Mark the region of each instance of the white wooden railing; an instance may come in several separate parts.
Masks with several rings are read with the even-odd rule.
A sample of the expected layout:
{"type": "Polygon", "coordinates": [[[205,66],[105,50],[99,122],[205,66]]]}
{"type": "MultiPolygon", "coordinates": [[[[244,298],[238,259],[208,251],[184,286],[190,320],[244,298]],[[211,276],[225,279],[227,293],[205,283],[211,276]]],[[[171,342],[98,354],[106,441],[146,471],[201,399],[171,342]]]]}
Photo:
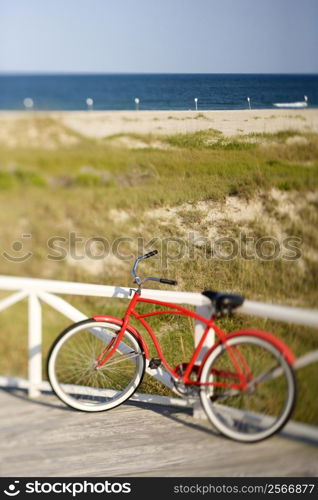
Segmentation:
{"type": "MultiPolygon", "coordinates": [[[[0,376],[0,386],[9,386],[27,389],[30,397],[37,397],[42,390],[49,390],[48,382],[42,381],[42,321],[41,302],[44,302],[74,322],[80,321],[88,317],[58,295],[76,295],[107,298],[120,298],[129,299],[131,289],[117,286],[108,286],[28,278],[5,276],[0,276],[0,290],[15,292],[0,301],[0,311],[24,299],[28,298],[28,379],[23,379],[14,377],[0,376]]],[[[245,300],[243,305],[237,309],[238,312],[311,327],[318,327],[318,311],[302,309],[245,300]]],[[[143,289],[142,297],[195,306],[198,314],[208,318],[211,314],[211,303],[208,298],[198,293],[143,289]]],[[[134,399],[150,402],[161,403],[171,403],[183,406],[193,406],[194,400],[188,399],[163,397],[137,394],[134,399]]],[[[148,373],[159,380],[170,389],[174,389],[167,373],[163,369],[152,370],[147,368],[148,373]]],[[[295,364],[296,369],[318,360],[318,350],[306,354],[297,360],[295,364]]],[[[201,338],[203,325],[198,322],[195,327],[195,344],[201,338]]],[[[210,337],[209,344],[214,340],[210,337]]]]}

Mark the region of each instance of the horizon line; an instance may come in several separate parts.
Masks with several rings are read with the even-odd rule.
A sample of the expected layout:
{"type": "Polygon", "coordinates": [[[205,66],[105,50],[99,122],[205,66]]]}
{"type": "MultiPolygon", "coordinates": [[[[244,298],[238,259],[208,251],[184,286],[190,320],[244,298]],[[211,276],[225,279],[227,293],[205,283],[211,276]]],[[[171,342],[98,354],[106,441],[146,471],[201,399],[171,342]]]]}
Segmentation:
{"type": "Polygon", "coordinates": [[[285,71],[281,72],[146,72],[112,71],[106,72],[72,71],[28,71],[14,70],[12,71],[0,70],[0,76],[6,75],[11,76],[35,76],[72,75],[76,76],[97,75],[168,75],[313,75],[311,76],[318,75],[318,72],[289,72],[285,71]]]}

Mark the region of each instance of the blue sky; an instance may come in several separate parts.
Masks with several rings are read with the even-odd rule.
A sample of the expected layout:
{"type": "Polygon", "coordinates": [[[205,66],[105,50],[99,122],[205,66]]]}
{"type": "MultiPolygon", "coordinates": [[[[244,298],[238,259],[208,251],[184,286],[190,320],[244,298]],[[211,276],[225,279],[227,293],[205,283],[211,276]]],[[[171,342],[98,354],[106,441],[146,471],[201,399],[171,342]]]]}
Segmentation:
{"type": "Polygon", "coordinates": [[[13,72],[156,72],[251,73],[318,72],[318,0],[0,0],[0,71],[13,72]]]}

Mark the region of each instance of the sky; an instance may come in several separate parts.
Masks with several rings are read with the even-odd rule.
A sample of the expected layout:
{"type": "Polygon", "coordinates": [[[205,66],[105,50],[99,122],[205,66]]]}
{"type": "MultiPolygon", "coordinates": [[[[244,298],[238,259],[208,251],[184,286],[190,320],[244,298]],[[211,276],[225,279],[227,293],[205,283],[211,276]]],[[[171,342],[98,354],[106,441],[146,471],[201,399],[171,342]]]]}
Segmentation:
{"type": "Polygon", "coordinates": [[[318,0],[0,0],[0,72],[85,72],[103,73],[107,72],[150,73],[318,73],[318,0]]]}

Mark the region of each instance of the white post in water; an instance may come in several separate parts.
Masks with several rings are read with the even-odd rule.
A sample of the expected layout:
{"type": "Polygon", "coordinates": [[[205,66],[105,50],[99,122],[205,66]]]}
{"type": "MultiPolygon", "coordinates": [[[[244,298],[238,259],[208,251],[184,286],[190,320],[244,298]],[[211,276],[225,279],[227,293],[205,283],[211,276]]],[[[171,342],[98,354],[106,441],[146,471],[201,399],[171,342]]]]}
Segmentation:
{"type": "Polygon", "coordinates": [[[87,108],[88,110],[92,110],[93,108],[93,106],[94,102],[92,98],[88,97],[86,100],[87,108]]]}
{"type": "Polygon", "coordinates": [[[24,99],[23,102],[25,109],[32,109],[34,105],[34,102],[32,98],[31,98],[28,97],[24,99]]]}
{"type": "Polygon", "coordinates": [[[198,110],[198,99],[196,96],[194,99],[196,111],[198,110]]]}
{"type": "Polygon", "coordinates": [[[140,100],[139,98],[135,98],[134,101],[136,106],[136,110],[139,110],[139,106],[140,100]]]}
{"type": "Polygon", "coordinates": [[[248,104],[249,106],[250,111],[251,109],[250,97],[247,97],[248,104]]]}

